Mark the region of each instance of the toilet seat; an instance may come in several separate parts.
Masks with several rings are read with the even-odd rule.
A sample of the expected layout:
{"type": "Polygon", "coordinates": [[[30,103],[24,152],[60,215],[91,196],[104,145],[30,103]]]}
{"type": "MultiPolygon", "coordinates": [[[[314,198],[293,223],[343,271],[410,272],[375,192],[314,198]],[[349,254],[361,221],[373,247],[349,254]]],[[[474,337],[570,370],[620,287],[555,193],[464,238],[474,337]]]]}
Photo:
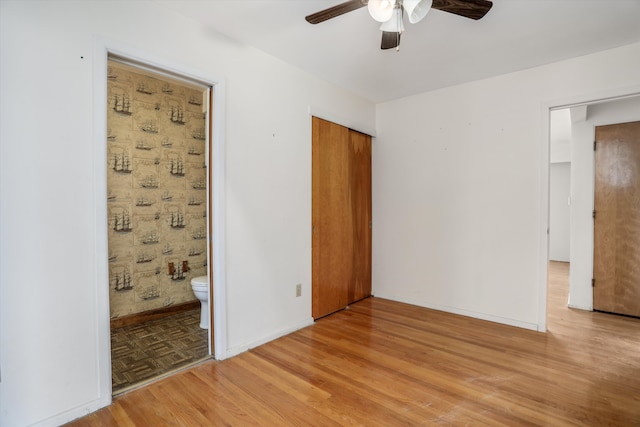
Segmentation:
{"type": "Polygon", "coordinates": [[[209,284],[207,276],[198,276],[200,277],[196,277],[191,280],[191,283],[193,287],[208,287],[209,284]]]}

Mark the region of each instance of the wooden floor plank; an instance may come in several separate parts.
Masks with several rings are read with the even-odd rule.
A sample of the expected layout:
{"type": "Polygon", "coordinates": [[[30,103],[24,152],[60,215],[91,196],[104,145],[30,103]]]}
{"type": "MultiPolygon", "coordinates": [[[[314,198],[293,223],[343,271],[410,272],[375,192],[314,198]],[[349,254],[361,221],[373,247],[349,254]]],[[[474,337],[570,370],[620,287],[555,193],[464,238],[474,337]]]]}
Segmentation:
{"type": "Polygon", "coordinates": [[[188,403],[186,405],[201,413],[208,421],[212,425],[227,425],[234,426],[238,425],[247,426],[259,426],[260,422],[252,417],[247,411],[239,406],[225,394],[221,392],[217,382],[215,387],[202,380],[201,376],[191,372],[187,372],[183,375],[177,375],[178,385],[174,387],[177,391],[183,394],[188,403]]]}
{"type": "Polygon", "coordinates": [[[553,262],[549,264],[548,333],[541,333],[376,298],[364,300],[343,311],[319,320],[313,325],[222,362],[209,361],[143,388],[118,397],[111,406],[70,424],[74,426],[144,425],[317,426],[345,425],[358,426],[458,425],[489,426],[640,426],[640,319],[568,309],[568,264],[553,262]]]}

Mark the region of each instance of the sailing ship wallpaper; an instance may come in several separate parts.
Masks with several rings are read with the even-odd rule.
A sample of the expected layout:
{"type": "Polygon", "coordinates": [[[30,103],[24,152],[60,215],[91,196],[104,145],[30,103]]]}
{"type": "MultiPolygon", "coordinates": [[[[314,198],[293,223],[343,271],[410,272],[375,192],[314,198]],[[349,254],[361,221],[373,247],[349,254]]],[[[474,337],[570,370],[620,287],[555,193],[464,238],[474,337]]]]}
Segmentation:
{"type": "Polygon", "coordinates": [[[207,249],[206,245],[207,213],[206,209],[207,185],[205,119],[203,111],[203,94],[201,89],[116,62],[108,61],[108,133],[107,137],[108,161],[107,191],[108,195],[110,300],[112,318],[138,313],[171,305],[196,300],[190,285],[190,278],[207,274],[207,249]],[[169,264],[179,266],[170,270],[169,264]]]}

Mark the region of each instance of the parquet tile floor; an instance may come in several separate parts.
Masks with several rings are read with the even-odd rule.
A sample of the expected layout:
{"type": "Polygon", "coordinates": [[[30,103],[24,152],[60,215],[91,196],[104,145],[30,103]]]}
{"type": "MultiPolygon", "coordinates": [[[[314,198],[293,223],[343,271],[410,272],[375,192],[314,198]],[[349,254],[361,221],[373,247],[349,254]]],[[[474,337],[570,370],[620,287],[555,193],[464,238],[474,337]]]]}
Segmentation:
{"type": "Polygon", "coordinates": [[[134,325],[119,328],[111,330],[112,382],[113,393],[116,394],[128,388],[202,359],[208,356],[208,347],[207,330],[200,329],[199,324],[200,309],[196,309],[167,317],[134,325]]]}

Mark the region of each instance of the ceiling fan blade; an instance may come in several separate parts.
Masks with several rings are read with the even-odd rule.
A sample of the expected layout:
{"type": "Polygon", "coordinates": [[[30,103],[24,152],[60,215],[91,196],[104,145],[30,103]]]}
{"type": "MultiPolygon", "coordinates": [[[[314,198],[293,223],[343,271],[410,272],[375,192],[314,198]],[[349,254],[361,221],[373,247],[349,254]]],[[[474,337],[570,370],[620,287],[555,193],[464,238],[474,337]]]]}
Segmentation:
{"type": "Polygon", "coordinates": [[[493,4],[492,1],[486,0],[433,0],[432,8],[451,13],[471,19],[478,20],[485,16],[486,14],[491,8],[493,4]]]}
{"type": "Polygon", "coordinates": [[[395,32],[391,32],[383,31],[381,45],[381,49],[385,50],[386,49],[390,49],[398,47],[400,43],[401,33],[395,32]]]}
{"type": "Polygon", "coordinates": [[[350,0],[332,7],[312,14],[305,17],[306,21],[312,24],[317,24],[344,14],[360,8],[366,6],[369,0],[350,0]]]}

